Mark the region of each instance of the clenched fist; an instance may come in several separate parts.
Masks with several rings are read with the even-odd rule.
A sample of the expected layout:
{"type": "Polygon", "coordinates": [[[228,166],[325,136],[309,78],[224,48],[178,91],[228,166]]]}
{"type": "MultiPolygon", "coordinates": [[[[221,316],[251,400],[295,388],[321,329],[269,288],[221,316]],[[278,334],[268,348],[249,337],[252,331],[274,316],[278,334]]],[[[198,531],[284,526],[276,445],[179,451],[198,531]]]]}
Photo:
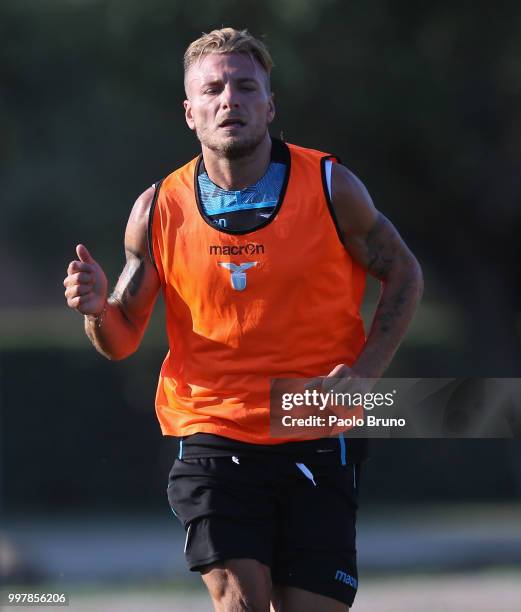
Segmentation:
{"type": "Polygon", "coordinates": [[[107,297],[107,279],[100,265],[94,260],[85,246],[81,244],[76,247],[76,252],[79,260],[75,260],[70,263],[67,270],[67,276],[64,280],[65,292],[65,296],[69,307],[76,310],[85,315],[98,315],[103,311],[107,297]]]}

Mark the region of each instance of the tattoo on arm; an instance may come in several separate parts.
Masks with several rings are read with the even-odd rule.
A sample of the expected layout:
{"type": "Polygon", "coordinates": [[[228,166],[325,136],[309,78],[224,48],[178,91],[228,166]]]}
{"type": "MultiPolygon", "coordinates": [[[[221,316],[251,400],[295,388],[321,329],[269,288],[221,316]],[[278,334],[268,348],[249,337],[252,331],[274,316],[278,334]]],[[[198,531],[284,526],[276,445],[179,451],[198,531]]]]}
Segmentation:
{"type": "Polygon", "coordinates": [[[389,332],[392,328],[393,324],[396,320],[401,318],[404,313],[404,308],[409,301],[413,289],[411,281],[407,280],[398,288],[396,292],[389,296],[389,298],[381,301],[374,316],[374,321],[373,325],[377,325],[379,330],[383,333],[389,332]]]}
{"type": "Polygon", "coordinates": [[[365,240],[365,244],[368,260],[368,269],[373,275],[382,280],[386,278],[396,260],[397,248],[396,240],[394,236],[394,229],[385,216],[379,213],[377,220],[366,236],[365,240]]]}
{"type": "Polygon", "coordinates": [[[118,302],[123,309],[126,307],[129,297],[135,297],[142,285],[145,269],[145,262],[144,258],[141,254],[127,250],[127,261],[125,266],[116,286],[113,291],[111,297],[114,301],[118,302]]]}
{"type": "Polygon", "coordinates": [[[399,235],[392,224],[387,220],[385,216],[379,213],[377,220],[364,239],[368,262],[368,270],[380,280],[387,283],[374,317],[373,327],[384,334],[396,329],[396,325],[406,315],[417,291],[417,286],[411,276],[395,278],[391,284],[391,272],[400,266],[405,247],[399,235]]]}

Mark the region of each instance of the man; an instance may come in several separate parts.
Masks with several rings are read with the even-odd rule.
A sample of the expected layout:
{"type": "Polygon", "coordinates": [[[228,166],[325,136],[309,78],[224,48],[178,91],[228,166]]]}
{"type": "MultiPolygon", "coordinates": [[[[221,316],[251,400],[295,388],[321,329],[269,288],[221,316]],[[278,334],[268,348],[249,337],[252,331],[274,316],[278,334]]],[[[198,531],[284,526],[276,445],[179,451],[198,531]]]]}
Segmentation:
{"type": "Polygon", "coordinates": [[[200,571],[217,611],[268,610],[271,602],[274,610],[336,612],[352,604],[357,588],[355,524],[359,470],[364,448],[341,437],[299,441],[269,437],[269,387],[271,378],[323,378],[323,388],[348,389],[354,380],[382,377],[411,320],[423,290],[420,267],[390,222],[375,208],[363,184],[331,156],[271,139],[267,128],[276,114],[270,86],[271,59],[265,46],[247,32],[225,28],[200,37],[185,52],[185,119],[201,143],[202,155],[145,191],[134,203],[125,234],[126,265],[110,298],[105,274],[84,245],[79,245],[65,281],[67,304],[84,315],[86,333],[98,351],[110,359],[123,359],[138,348],[160,289],[165,297],[170,350],[162,367],[155,405],[163,434],[180,436],[180,453],[172,468],[168,489],[170,505],[186,529],[185,553],[190,569],[200,571]],[[367,271],[382,281],[383,290],[369,335],[366,340],[359,311],[367,271]]]}

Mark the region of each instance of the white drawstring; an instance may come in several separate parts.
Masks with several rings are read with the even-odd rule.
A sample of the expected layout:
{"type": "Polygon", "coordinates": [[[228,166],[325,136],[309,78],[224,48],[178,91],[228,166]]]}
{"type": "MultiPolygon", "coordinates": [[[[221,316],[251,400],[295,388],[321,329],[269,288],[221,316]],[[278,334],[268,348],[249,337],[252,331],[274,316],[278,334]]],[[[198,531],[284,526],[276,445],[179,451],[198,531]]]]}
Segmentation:
{"type": "Polygon", "coordinates": [[[183,552],[186,553],[188,544],[189,537],[191,530],[192,524],[190,523],[187,529],[185,543],[183,552]]]}
{"type": "Polygon", "coordinates": [[[296,463],[296,465],[308,479],[312,482],[314,486],[317,486],[312,473],[306,465],[302,463],[296,463]]]}

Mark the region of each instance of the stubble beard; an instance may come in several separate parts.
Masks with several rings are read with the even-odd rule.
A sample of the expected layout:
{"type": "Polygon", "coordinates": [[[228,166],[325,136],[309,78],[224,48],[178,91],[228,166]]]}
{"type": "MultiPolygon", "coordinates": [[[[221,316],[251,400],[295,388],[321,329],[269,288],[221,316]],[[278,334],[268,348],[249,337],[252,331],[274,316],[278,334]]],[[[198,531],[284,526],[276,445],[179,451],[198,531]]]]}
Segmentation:
{"type": "Polygon", "coordinates": [[[201,144],[209,149],[222,158],[230,160],[235,160],[250,156],[260,145],[263,141],[267,132],[267,124],[263,130],[244,138],[236,137],[227,138],[220,141],[216,138],[208,137],[196,130],[196,134],[201,144]]]}

